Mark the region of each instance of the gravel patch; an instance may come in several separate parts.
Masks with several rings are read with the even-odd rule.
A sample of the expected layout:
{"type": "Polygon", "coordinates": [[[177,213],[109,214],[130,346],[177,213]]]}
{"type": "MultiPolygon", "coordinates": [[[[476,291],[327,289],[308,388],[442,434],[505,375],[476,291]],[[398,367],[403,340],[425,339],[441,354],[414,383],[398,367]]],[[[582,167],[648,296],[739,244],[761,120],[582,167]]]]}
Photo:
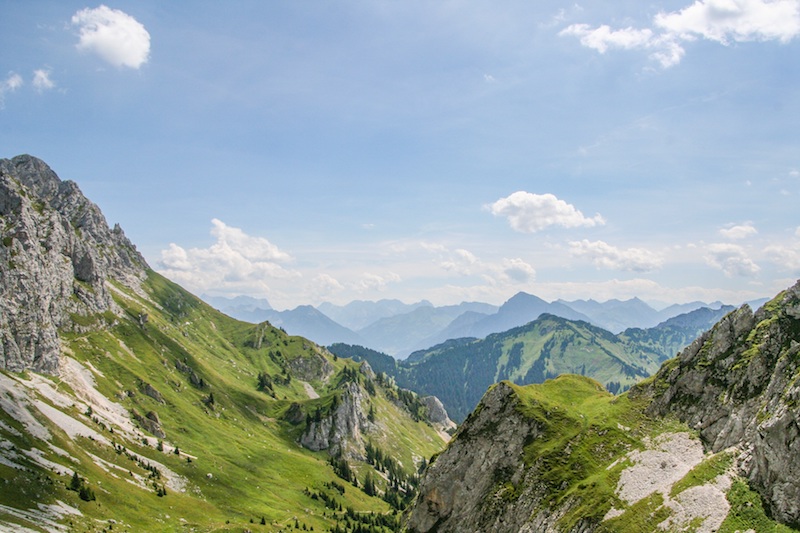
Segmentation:
{"type": "MultiPolygon", "coordinates": [[[[633,464],[622,472],[617,488],[617,495],[629,505],[633,504],[657,492],[663,496],[664,506],[670,510],[670,516],[657,526],[663,531],[682,531],[691,526],[696,533],[712,533],[718,530],[730,510],[726,495],[731,486],[731,477],[727,474],[721,475],[705,485],[688,488],[672,498],[670,492],[674,484],[684,478],[689,471],[707,458],[704,454],[701,442],[686,433],[668,433],[651,440],[645,440],[646,450],[642,451],[636,450],[628,454],[625,459],[633,464]]],[[[606,521],[623,514],[626,510],[613,508],[604,516],[606,521]]]]}
{"type": "Polygon", "coordinates": [[[701,442],[690,437],[688,433],[669,433],[658,436],[654,441],[646,444],[651,448],[644,451],[635,450],[628,455],[629,460],[634,464],[622,472],[617,489],[618,496],[630,505],[656,492],[668,493],[672,485],[684,477],[691,469],[702,461],[704,456],[701,442]]]}

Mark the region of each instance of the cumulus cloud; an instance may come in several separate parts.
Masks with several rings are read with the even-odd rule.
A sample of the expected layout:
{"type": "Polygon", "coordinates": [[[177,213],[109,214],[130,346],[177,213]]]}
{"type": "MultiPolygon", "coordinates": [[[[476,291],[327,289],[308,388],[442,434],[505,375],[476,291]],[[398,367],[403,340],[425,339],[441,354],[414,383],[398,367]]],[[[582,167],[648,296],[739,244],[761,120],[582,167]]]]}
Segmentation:
{"type": "Polygon", "coordinates": [[[719,230],[719,233],[724,237],[731,240],[740,240],[757,234],[758,232],[754,226],[748,222],[740,225],[732,225],[726,228],[719,230]]]}
{"type": "Polygon", "coordinates": [[[585,240],[569,242],[572,256],[589,258],[597,267],[618,270],[644,272],[655,270],[661,267],[663,263],[661,256],[646,249],[638,248],[621,249],[601,241],[591,241],[585,240]]]}
{"type": "Polygon", "coordinates": [[[773,262],[779,266],[781,270],[791,271],[796,274],[796,273],[800,272],[800,250],[796,247],[790,247],[778,245],[773,245],[767,247],[764,251],[769,260],[773,262]]]}
{"type": "Polygon", "coordinates": [[[34,71],[32,83],[35,90],[40,93],[54,88],[55,84],[50,77],[50,71],[45,69],[38,69],[34,71]]]}
{"type": "Polygon", "coordinates": [[[113,66],[138,69],[149,60],[150,48],[150,35],[142,24],[133,17],[121,11],[102,5],[93,9],[86,8],[75,13],[72,17],[72,24],[79,28],[79,41],[76,47],[80,50],[94,53],[113,66]]]}
{"type": "Polygon", "coordinates": [[[339,293],[345,289],[344,285],[337,280],[337,279],[326,273],[321,273],[314,277],[311,283],[311,289],[314,295],[318,298],[324,298],[339,293]]]}
{"type": "Polygon", "coordinates": [[[720,269],[728,277],[752,277],[760,271],[760,267],[750,259],[743,247],[739,245],[727,243],[713,243],[708,246],[705,258],[706,263],[712,267],[720,269]]]}
{"type": "Polygon", "coordinates": [[[503,273],[507,281],[519,283],[534,281],[536,273],[534,268],[529,264],[519,258],[515,258],[513,259],[504,259],[502,265],[503,273]]]}
{"type": "Polygon", "coordinates": [[[599,214],[590,218],[585,216],[573,206],[551,194],[540,195],[522,191],[518,191],[487,206],[493,215],[506,217],[510,225],[514,230],[525,233],[533,233],[544,229],[550,226],[559,226],[568,228],[577,227],[591,227],[605,224],[604,220],[599,214]]]}
{"type": "Polygon", "coordinates": [[[213,219],[211,234],[216,240],[210,247],[186,249],[172,242],[167,249],[162,251],[159,263],[161,273],[197,292],[212,290],[253,294],[266,294],[269,289],[269,280],[299,277],[299,273],[285,268],[281,265],[290,261],[292,257],[264,238],[251,236],[238,228],[232,227],[217,219],[213,219]]]}
{"type": "Polygon", "coordinates": [[[726,44],[733,42],[777,40],[786,43],[800,33],[800,4],[795,0],[698,0],[688,7],[674,13],[659,13],[654,20],[654,24],[667,32],[688,40],[700,37],[726,44]]]}
{"type": "Polygon", "coordinates": [[[655,60],[665,69],[678,64],[686,52],[682,43],[702,38],[726,45],[732,42],[769,41],[789,42],[800,33],[800,2],[792,0],[698,0],[691,5],[675,12],[657,14],[653,21],[653,28],[640,29],[629,27],[624,29],[614,30],[605,24],[594,28],[586,24],[573,24],[561,31],[558,35],[578,37],[582,45],[604,54],[608,49],[641,49],[650,51],[650,57],[655,60]]]}

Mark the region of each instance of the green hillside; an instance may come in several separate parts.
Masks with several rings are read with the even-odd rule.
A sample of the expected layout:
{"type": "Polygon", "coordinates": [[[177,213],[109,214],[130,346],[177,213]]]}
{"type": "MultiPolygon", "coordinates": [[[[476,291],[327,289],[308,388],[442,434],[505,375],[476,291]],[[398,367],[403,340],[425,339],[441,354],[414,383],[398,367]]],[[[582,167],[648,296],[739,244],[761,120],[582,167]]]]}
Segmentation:
{"type": "MultiPolygon", "coordinates": [[[[592,377],[614,392],[622,391],[658,370],[659,354],[622,341],[610,332],[581,321],[573,321],[551,315],[542,315],[539,319],[526,325],[480,339],[453,341],[434,347],[423,353],[415,353],[413,361],[402,361],[395,364],[394,374],[399,384],[424,395],[435,395],[443,402],[452,420],[461,421],[474,408],[489,386],[504,379],[519,384],[541,383],[550,378],[569,373],[592,377]]],[[[372,351],[345,349],[337,345],[330,348],[338,353],[344,353],[386,366],[383,358],[378,359],[372,351]]]]}
{"type": "Polygon", "coordinates": [[[377,532],[396,529],[398,511],[412,497],[419,465],[444,447],[444,441],[429,423],[415,395],[379,378],[349,359],[338,358],[303,338],[290,336],[268,324],[251,325],[226,317],[159,275],[149,271],[141,293],[114,284],[114,298],[123,313],[73,317],[76,327],[62,332],[63,352],[59,379],[35,374],[0,373],[0,479],[7,489],[0,491],[0,523],[34,530],[123,531],[280,531],[296,527],[325,531],[362,521],[377,532]],[[310,451],[297,443],[313,422],[331,415],[349,392],[354,391],[369,422],[344,454],[332,457],[328,450],[310,451]]]}

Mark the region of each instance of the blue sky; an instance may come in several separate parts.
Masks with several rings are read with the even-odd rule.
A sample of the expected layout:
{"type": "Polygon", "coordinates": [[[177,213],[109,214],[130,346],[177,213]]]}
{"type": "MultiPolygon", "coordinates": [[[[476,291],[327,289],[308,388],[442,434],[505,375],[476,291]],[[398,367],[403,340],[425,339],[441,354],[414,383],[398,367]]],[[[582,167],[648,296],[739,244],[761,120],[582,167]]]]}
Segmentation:
{"type": "Polygon", "coordinates": [[[698,300],[734,303],[779,292],[800,276],[800,0],[720,0],[604,3],[371,1],[313,2],[165,2],[142,0],[101,3],[0,1],[0,158],[27,152],[43,159],[64,179],[72,179],[137,245],[153,267],[197,294],[265,296],[278,310],[304,304],[397,298],[409,302],[425,298],[440,306],[471,299],[499,304],[520,290],[548,299],[631,298],[672,303],[698,300]]]}

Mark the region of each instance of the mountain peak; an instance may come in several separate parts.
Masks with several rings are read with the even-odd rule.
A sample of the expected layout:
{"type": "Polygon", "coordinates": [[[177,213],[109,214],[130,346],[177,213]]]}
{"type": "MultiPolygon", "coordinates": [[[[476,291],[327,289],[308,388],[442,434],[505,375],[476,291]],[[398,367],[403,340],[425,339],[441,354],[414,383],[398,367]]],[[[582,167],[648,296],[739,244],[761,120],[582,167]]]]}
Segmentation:
{"type": "Polygon", "coordinates": [[[4,218],[3,239],[0,248],[0,276],[4,281],[0,291],[0,327],[4,356],[0,362],[3,368],[16,371],[28,369],[51,373],[57,370],[60,343],[57,333],[59,329],[80,330],[83,323],[95,321],[94,317],[107,311],[120,313],[106,284],[112,280],[138,291],[149,267],[118,225],[110,229],[98,207],[87,199],[74,182],[62,180],[42,161],[27,154],[8,159],[0,160],[0,215],[4,218]]]}

